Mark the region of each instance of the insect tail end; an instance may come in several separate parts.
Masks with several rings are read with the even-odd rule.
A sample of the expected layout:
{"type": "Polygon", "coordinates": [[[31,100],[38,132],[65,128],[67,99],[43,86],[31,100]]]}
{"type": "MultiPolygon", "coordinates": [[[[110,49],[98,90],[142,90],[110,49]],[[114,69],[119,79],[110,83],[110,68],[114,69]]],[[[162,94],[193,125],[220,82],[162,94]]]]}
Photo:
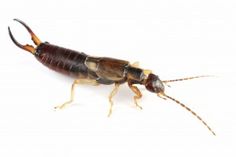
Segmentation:
{"type": "MultiPolygon", "coordinates": [[[[35,48],[31,45],[28,44],[24,45],[20,44],[14,37],[9,26],[8,25],[8,29],[9,35],[14,44],[20,48],[30,52],[33,54],[35,53],[35,48]]],[[[33,32],[28,25],[27,25],[22,21],[18,19],[13,19],[23,25],[27,30],[30,33],[32,41],[34,42],[36,46],[40,45],[41,43],[41,41],[39,39],[33,32]]]]}

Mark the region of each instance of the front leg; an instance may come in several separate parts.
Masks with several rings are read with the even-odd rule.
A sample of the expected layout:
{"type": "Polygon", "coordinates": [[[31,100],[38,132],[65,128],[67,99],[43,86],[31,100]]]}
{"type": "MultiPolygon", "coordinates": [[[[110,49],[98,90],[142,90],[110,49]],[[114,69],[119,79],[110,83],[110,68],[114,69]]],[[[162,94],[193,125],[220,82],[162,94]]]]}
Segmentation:
{"type": "Polygon", "coordinates": [[[139,90],[137,86],[134,86],[132,82],[128,82],[128,84],[131,90],[136,94],[133,98],[136,106],[137,107],[141,109],[143,108],[138,104],[137,100],[142,98],[142,94],[140,90],[139,90]]]}

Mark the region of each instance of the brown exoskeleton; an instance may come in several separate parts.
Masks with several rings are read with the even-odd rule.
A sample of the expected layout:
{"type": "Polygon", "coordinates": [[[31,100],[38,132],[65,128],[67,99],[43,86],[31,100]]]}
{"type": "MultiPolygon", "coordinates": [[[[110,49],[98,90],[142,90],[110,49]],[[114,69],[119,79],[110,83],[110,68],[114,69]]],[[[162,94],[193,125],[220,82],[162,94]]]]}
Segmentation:
{"type": "Polygon", "coordinates": [[[36,47],[29,45],[23,45],[16,41],[11,32],[10,28],[8,27],[10,37],[15,44],[19,47],[31,53],[42,63],[49,68],[72,77],[75,78],[71,88],[71,95],[70,100],[54,108],[59,109],[64,108],[74,100],[74,91],[75,85],[84,83],[93,85],[97,85],[102,84],[108,85],[115,84],[114,88],[109,96],[110,106],[108,116],[110,116],[112,112],[113,103],[112,98],[117,92],[120,85],[127,82],[130,89],[135,93],[134,100],[135,103],[138,108],[142,109],[137,100],[141,98],[142,94],[138,88],[135,84],[139,84],[144,86],[149,91],[156,94],[160,97],[164,99],[169,99],[177,103],[190,112],[196,117],[215,135],[213,131],[200,116],[199,116],[189,108],[182,103],[175,99],[165,94],[165,88],[164,84],[170,82],[187,80],[206,76],[199,76],[180,79],[170,80],[161,81],[158,76],[154,74],[149,70],[144,70],[140,68],[137,63],[131,64],[128,61],[111,58],[103,57],[94,57],[87,55],[84,53],[64,48],[54,45],[50,44],[47,42],[41,42],[37,36],[33,32],[23,21],[17,19],[13,19],[22,24],[27,30],[30,34],[34,43],[35,43],[36,47]]]}

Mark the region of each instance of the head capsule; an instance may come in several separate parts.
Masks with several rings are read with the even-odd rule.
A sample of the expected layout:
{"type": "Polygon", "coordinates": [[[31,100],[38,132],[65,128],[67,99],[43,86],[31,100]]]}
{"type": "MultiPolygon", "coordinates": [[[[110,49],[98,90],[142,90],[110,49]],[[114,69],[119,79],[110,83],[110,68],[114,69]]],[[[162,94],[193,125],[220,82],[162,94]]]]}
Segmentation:
{"type": "Polygon", "coordinates": [[[150,73],[152,74],[149,74],[146,80],[144,86],[145,84],[146,89],[151,92],[159,94],[157,93],[164,93],[164,90],[165,88],[162,82],[157,75],[150,73]]]}

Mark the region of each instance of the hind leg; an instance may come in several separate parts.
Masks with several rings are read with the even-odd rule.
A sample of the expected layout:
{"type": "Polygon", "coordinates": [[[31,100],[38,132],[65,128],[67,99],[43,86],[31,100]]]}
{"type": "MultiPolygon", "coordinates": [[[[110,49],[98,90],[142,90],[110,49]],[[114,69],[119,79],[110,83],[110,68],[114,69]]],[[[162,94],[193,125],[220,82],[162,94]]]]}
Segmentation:
{"type": "Polygon", "coordinates": [[[76,86],[76,85],[81,84],[85,84],[96,85],[100,85],[95,81],[97,80],[82,79],[78,80],[77,78],[76,81],[75,79],[71,87],[70,99],[61,105],[55,107],[55,109],[62,109],[66,107],[71,104],[74,100],[74,90],[76,86]]]}

